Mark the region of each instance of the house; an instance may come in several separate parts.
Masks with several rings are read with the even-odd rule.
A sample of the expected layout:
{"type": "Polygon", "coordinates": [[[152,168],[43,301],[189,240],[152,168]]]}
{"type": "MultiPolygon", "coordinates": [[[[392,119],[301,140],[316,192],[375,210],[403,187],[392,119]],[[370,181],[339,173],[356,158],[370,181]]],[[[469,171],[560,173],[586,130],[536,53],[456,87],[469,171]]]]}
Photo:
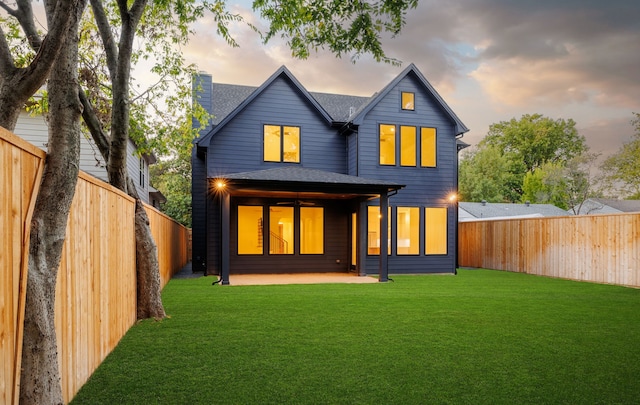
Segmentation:
{"type": "Polygon", "coordinates": [[[478,220],[490,220],[506,219],[544,217],[557,216],[568,216],[568,212],[551,204],[536,204],[526,203],[522,204],[508,203],[489,203],[484,201],[480,202],[459,202],[459,222],[478,220]]]}
{"type": "Polygon", "coordinates": [[[585,215],[606,214],[619,213],[640,212],[640,200],[623,200],[599,198],[588,198],[581,204],[571,209],[570,212],[575,213],[577,215],[585,215]]]}
{"type": "MultiPolygon", "coordinates": [[[[142,201],[157,208],[167,200],[161,193],[150,185],[149,166],[158,162],[153,154],[144,154],[140,155],[136,152],[137,148],[133,140],[129,139],[127,146],[127,165],[129,174],[134,181],[139,195],[142,201]]],[[[48,127],[44,115],[33,115],[23,110],[20,115],[14,130],[15,134],[43,150],[47,151],[48,133],[48,127]]],[[[87,135],[81,137],[80,166],[81,170],[108,183],[108,177],[106,169],[106,164],[93,140],[87,135]]]]}
{"type": "Polygon", "coordinates": [[[219,275],[222,284],[229,284],[229,274],[254,273],[354,272],[359,275],[378,274],[380,281],[387,281],[390,273],[455,273],[457,221],[454,196],[457,190],[457,152],[463,145],[457,141],[468,130],[415,65],[411,64],[385,87],[370,97],[309,92],[285,66],[281,67],[259,87],[212,83],[211,75],[199,74],[193,83],[201,104],[216,117],[208,128],[202,128],[193,148],[192,161],[193,270],[219,275]]]}

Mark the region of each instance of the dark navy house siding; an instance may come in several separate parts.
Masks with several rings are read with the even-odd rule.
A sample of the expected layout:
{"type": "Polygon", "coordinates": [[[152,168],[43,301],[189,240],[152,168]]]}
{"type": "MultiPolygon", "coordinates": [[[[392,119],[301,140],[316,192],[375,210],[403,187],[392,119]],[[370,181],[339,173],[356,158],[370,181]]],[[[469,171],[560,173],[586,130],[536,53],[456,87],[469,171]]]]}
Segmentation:
{"type": "Polygon", "coordinates": [[[208,176],[213,177],[233,173],[280,167],[284,164],[299,164],[263,162],[263,125],[300,126],[301,155],[299,166],[341,173],[346,173],[346,149],[345,138],[337,133],[309,104],[285,77],[276,80],[217,134],[211,138],[208,150],[208,176]]]}
{"type": "MultiPolygon", "coordinates": [[[[216,117],[217,126],[203,129],[193,155],[193,257],[195,266],[201,266],[195,260],[206,261],[206,271],[219,274],[223,238],[229,238],[229,261],[234,273],[256,273],[310,271],[349,271],[351,259],[351,214],[358,212],[360,223],[367,220],[366,205],[379,205],[379,200],[362,197],[339,200],[320,196],[315,203],[325,208],[325,254],[314,257],[302,255],[237,255],[237,204],[263,205],[267,213],[269,204],[278,204],[278,197],[273,195],[235,196],[230,197],[230,231],[226,236],[221,233],[221,209],[218,201],[207,189],[208,180],[233,174],[290,166],[295,166],[396,183],[405,186],[389,197],[392,245],[389,260],[389,273],[428,273],[455,272],[456,254],[457,206],[448,201],[448,196],[457,190],[457,153],[456,140],[467,130],[417,69],[412,64],[386,87],[369,99],[324,94],[316,99],[302,87],[286,68],[282,68],[254,92],[245,86],[242,92],[244,99],[236,102],[237,108],[224,117],[216,117]],[[417,167],[400,166],[399,141],[396,145],[396,166],[379,165],[379,124],[409,125],[417,128],[417,167]],[[263,162],[263,125],[296,126],[300,128],[300,163],[263,162]],[[394,242],[397,231],[395,221],[396,207],[420,207],[420,255],[396,255],[394,242]],[[424,224],[425,207],[446,207],[448,211],[448,232],[447,255],[424,255],[425,228],[424,224]],[[437,139],[437,167],[420,167],[420,127],[436,127],[437,139]],[[415,111],[401,110],[400,96],[402,91],[415,93],[415,111]],[[330,117],[328,111],[335,115],[340,111],[350,111],[349,117],[330,117]],[[362,103],[355,110],[348,107],[355,101],[362,103]],[[344,97],[346,110],[340,106],[340,97],[344,97]]],[[[376,255],[361,255],[360,273],[376,274],[380,266],[380,258],[376,255]]],[[[211,97],[211,85],[204,83],[205,94],[201,99],[202,104],[213,112],[216,99],[211,97]]],[[[361,253],[366,242],[366,225],[358,228],[361,253]]],[[[204,76],[204,82],[211,82],[210,76],[204,76]]]]}
{"type": "MultiPolygon", "coordinates": [[[[405,187],[389,199],[389,204],[392,208],[392,250],[389,260],[389,268],[401,273],[429,273],[451,272],[455,265],[455,241],[454,237],[456,227],[455,206],[448,202],[447,197],[456,190],[457,162],[456,136],[453,122],[443,112],[438,102],[428,95],[415,76],[410,74],[398,83],[366,116],[357,133],[358,141],[358,172],[359,176],[389,180],[401,180],[405,187]],[[436,127],[437,140],[436,151],[437,167],[420,167],[419,154],[416,168],[400,166],[399,143],[396,144],[396,166],[379,165],[379,124],[388,124],[416,126],[419,151],[420,127],[436,127]],[[408,207],[420,207],[421,225],[421,243],[419,256],[395,255],[394,241],[396,233],[395,220],[397,206],[408,207]],[[448,207],[448,255],[424,255],[424,207],[448,207]],[[415,96],[415,111],[406,111],[401,109],[401,92],[413,92],[415,96]]],[[[379,256],[368,256],[366,268],[367,273],[375,273],[378,265],[379,256]]],[[[378,205],[379,201],[375,200],[370,205],[378,205]]]]}

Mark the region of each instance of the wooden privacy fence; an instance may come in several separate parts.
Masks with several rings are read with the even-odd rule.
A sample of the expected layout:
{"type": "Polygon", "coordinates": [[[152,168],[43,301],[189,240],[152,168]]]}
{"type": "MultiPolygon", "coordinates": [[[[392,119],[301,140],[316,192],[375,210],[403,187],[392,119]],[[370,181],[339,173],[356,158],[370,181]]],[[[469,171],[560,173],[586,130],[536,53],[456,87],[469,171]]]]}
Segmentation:
{"type": "MultiPolygon", "coordinates": [[[[68,222],[66,238],[56,288],[55,318],[63,394],[66,403],[70,400],[136,320],[136,294],[134,200],[107,184],[81,172],[78,182],[68,222]]],[[[0,404],[18,403],[24,299],[30,218],[41,177],[45,153],[0,127],[0,247],[0,372],[0,404]]],[[[187,249],[188,230],[147,205],[152,233],[157,242],[162,286],[188,262],[187,249]]]]}
{"type": "Polygon", "coordinates": [[[640,287],[640,213],[628,214],[595,215],[461,222],[459,226],[459,241],[458,260],[460,266],[487,268],[577,280],[640,287]]]}
{"type": "Polygon", "coordinates": [[[7,404],[14,402],[14,390],[17,385],[17,381],[22,341],[22,327],[24,300],[24,294],[18,293],[25,290],[28,253],[23,247],[29,244],[29,224],[35,201],[35,197],[43,171],[45,154],[44,152],[0,127],[0,279],[0,403],[7,404]]]}

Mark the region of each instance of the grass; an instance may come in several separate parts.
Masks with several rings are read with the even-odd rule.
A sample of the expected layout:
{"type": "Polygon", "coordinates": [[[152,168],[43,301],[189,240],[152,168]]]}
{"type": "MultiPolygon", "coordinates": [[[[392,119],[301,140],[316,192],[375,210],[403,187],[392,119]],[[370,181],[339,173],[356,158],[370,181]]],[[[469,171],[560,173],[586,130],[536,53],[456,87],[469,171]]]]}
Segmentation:
{"type": "Polygon", "coordinates": [[[225,287],[211,285],[211,278],[171,280],[163,292],[164,305],[171,318],[161,322],[145,321],[134,326],[77,395],[72,404],[448,404],[637,404],[640,391],[640,290],[485,270],[461,270],[457,276],[394,276],[394,283],[225,287]]]}

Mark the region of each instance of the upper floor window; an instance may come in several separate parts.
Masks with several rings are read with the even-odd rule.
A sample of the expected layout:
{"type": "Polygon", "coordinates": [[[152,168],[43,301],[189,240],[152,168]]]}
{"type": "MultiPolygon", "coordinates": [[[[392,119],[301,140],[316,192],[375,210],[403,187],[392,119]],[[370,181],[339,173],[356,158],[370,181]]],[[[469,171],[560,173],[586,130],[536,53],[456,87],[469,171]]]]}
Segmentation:
{"type": "Polygon", "coordinates": [[[436,128],[424,127],[420,128],[420,136],[418,139],[417,128],[413,126],[383,124],[379,124],[379,161],[380,165],[387,165],[396,166],[396,143],[399,143],[399,160],[401,166],[415,167],[419,159],[421,167],[436,167],[436,155],[437,145],[436,128]],[[395,136],[399,131],[399,137],[395,136]]]}
{"type": "Polygon", "coordinates": [[[285,162],[300,163],[300,128],[292,126],[264,125],[264,161],[273,162],[285,162]]]}
{"type": "Polygon", "coordinates": [[[395,165],[395,150],[396,129],[395,125],[381,124],[379,128],[380,136],[379,140],[380,152],[380,165],[395,165]]]}
{"type": "Polygon", "coordinates": [[[417,141],[416,132],[416,127],[410,126],[400,126],[400,162],[401,166],[416,166],[416,145],[417,141]]]}
{"type": "Polygon", "coordinates": [[[401,106],[402,110],[408,110],[412,111],[415,110],[415,94],[411,92],[402,92],[401,95],[401,106]]]}
{"type": "Polygon", "coordinates": [[[436,128],[421,128],[421,167],[436,167],[436,128]]]}

